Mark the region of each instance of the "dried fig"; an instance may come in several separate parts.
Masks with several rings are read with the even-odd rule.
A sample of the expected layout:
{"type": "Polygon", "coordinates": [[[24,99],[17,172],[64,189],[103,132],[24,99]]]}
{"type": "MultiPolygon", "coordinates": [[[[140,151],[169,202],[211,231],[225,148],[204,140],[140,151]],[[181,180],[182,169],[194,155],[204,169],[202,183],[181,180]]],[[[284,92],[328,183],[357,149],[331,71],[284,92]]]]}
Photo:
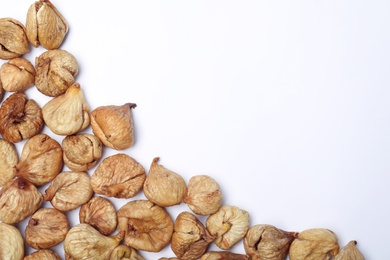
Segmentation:
{"type": "Polygon", "coordinates": [[[158,205],[164,207],[176,205],[181,203],[184,197],[187,190],[186,184],[183,178],[178,174],[172,171],[167,169],[163,166],[158,164],[159,158],[157,157],[153,159],[153,160],[144,184],[143,191],[145,195],[149,200],[158,205]]]}
{"type": "Polygon", "coordinates": [[[18,161],[18,156],[15,145],[14,144],[2,139],[0,139],[0,186],[3,186],[14,177],[14,167],[17,165],[18,161]]]}
{"type": "Polygon", "coordinates": [[[22,236],[20,232],[17,228],[12,225],[0,222],[0,259],[3,259],[22,260],[24,256],[24,241],[22,236]]]}
{"type": "Polygon", "coordinates": [[[111,252],[111,254],[109,260],[144,260],[144,258],[134,249],[123,244],[118,246],[111,252]]]}
{"type": "Polygon", "coordinates": [[[43,127],[43,118],[41,109],[37,103],[32,99],[27,99],[27,96],[22,92],[16,92],[9,96],[2,104],[0,108],[0,133],[4,139],[10,142],[16,143],[29,138],[35,135],[40,132],[43,127]]]}
{"type": "Polygon", "coordinates": [[[10,59],[18,57],[29,52],[29,44],[26,33],[26,29],[24,25],[19,21],[15,19],[11,18],[0,18],[0,59],[10,59]]]}
{"type": "Polygon", "coordinates": [[[229,249],[245,236],[247,232],[249,225],[249,215],[247,211],[239,209],[238,207],[225,205],[220,208],[217,212],[209,216],[206,221],[206,227],[210,234],[216,238],[213,242],[220,248],[225,250],[229,249]]]}
{"type": "Polygon", "coordinates": [[[100,163],[91,177],[91,186],[95,192],[109,197],[124,198],[129,198],[133,197],[141,191],[146,177],[145,169],[133,158],[125,154],[120,153],[107,157],[100,163]]]}
{"type": "Polygon", "coordinates": [[[363,260],[365,259],[363,255],[358,249],[356,246],[357,242],[353,240],[354,241],[350,241],[347,245],[343,247],[340,251],[334,258],[334,260],[363,260]]]}
{"type": "Polygon", "coordinates": [[[61,257],[55,252],[49,249],[42,249],[37,251],[36,251],[29,255],[25,256],[23,260],[61,260],[61,257]]]}
{"type": "Polygon", "coordinates": [[[26,59],[22,58],[14,58],[9,61],[1,66],[0,71],[0,80],[3,86],[3,89],[10,92],[23,91],[35,84],[35,69],[31,62],[26,59]]]}
{"type": "Polygon", "coordinates": [[[239,254],[231,252],[225,251],[212,251],[208,252],[201,257],[200,260],[249,260],[250,258],[246,255],[239,254]]]}
{"type": "Polygon", "coordinates": [[[118,219],[118,230],[125,233],[124,243],[135,249],[153,252],[158,252],[168,245],[171,239],[173,231],[173,223],[172,219],[165,209],[147,200],[135,200],[127,203],[120,208],[117,213],[118,219]]]}
{"type": "Polygon", "coordinates": [[[26,227],[25,232],[25,238],[28,245],[36,249],[47,249],[54,246],[60,244],[64,240],[66,235],[70,228],[68,220],[65,214],[58,210],[53,208],[39,208],[31,217],[26,227]]]}
{"type": "Polygon", "coordinates": [[[49,202],[57,209],[63,211],[69,211],[75,209],[89,201],[93,194],[93,191],[90,185],[90,179],[88,174],[84,172],[62,172],[54,178],[49,187],[45,190],[44,199],[49,202]]]}

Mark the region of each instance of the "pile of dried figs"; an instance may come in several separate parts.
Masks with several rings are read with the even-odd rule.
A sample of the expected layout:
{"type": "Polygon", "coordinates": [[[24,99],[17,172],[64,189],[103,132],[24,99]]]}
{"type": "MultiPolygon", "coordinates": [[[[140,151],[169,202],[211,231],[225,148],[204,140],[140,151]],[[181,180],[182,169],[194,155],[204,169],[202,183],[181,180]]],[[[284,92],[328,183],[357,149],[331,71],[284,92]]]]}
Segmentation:
{"type": "Polygon", "coordinates": [[[295,232],[288,232],[267,224],[250,225],[248,212],[236,206],[223,205],[220,187],[216,180],[207,175],[192,176],[188,183],[177,173],[159,164],[159,157],[153,158],[148,170],[124,151],[134,144],[134,124],[132,114],[136,104],[107,104],[91,109],[87,102],[82,88],[75,78],[78,73],[78,63],[76,57],[60,47],[68,31],[68,22],[49,0],[40,0],[32,4],[28,10],[25,24],[13,18],[0,18],[0,59],[4,60],[0,70],[0,259],[61,259],[62,254],[66,259],[144,259],[143,252],[160,252],[168,246],[176,256],[161,259],[265,259],[270,260],[297,259],[364,259],[353,240],[340,249],[336,233],[324,228],[316,228],[295,232]],[[40,107],[36,101],[24,93],[30,87],[36,87],[41,94],[51,98],[44,106],[40,107]],[[167,208],[184,203],[190,208],[173,219],[167,208]],[[31,45],[35,48],[42,48],[43,52],[33,62],[22,57],[30,51],[31,45]],[[76,209],[79,214],[79,223],[71,225],[67,213],[76,209]],[[45,126],[55,135],[63,136],[61,144],[51,136],[42,132],[45,126]],[[230,251],[241,240],[244,246],[242,254],[230,251]],[[103,149],[112,149],[119,152],[104,158],[103,149]],[[112,202],[118,199],[127,200],[118,210],[112,202]],[[23,143],[21,154],[15,149],[15,143],[23,143]],[[26,219],[28,223],[23,231],[18,224],[26,219]],[[142,192],[146,199],[130,199],[142,192]],[[62,243],[63,252],[54,250],[62,243]],[[219,250],[210,250],[211,243],[215,245],[219,250]],[[51,207],[43,206],[45,202],[50,202],[51,207]],[[41,193],[43,186],[48,187],[41,193]]]}

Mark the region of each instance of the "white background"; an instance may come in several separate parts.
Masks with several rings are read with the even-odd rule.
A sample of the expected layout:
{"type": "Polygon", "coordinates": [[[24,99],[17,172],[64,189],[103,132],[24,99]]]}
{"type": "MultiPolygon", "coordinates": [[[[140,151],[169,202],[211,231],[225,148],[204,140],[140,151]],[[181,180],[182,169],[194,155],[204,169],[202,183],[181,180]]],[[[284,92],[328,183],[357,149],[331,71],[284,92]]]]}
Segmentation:
{"type": "MultiPolygon", "coordinates": [[[[69,22],[70,30],[61,48],[73,54],[79,62],[80,69],[76,80],[80,83],[91,109],[104,105],[120,105],[132,101],[138,105],[133,111],[136,133],[136,144],[125,152],[138,161],[148,170],[153,158],[159,156],[162,165],[182,175],[187,182],[192,175],[207,174],[219,182],[224,196],[224,204],[237,206],[249,212],[251,224],[271,224],[288,231],[299,231],[318,227],[331,229],[338,235],[340,247],[352,240],[358,240],[358,247],[367,259],[389,259],[388,240],[390,229],[389,199],[390,141],[390,85],[389,72],[390,66],[389,1],[335,1],[143,1],[117,1],[93,2],[69,0],[53,2],[69,22]]],[[[13,17],[24,23],[27,10],[33,1],[1,1],[0,17],[13,17]]],[[[169,246],[160,253],[141,253],[147,260],[174,255],[169,246]]],[[[26,93],[42,106],[49,98],[30,88],[26,93]]],[[[168,209],[174,218],[182,210],[189,210],[185,204],[168,209]]],[[[30,54],[25,57],[32,61],[45,50],[32,48],[30,54]]],[[[78,210],[68,213],[72,225],[78,224],[78,210]]],[[[231,249],[244,254],[242,243],[231,249]]],[[[118,208],[128,200],[112,200],[118,208]]],[[[63,137],[55,136],[45,127],[44,132],[61,141],[63,137]]],[[[107,148],[104,157],[118,152],[107,148]]],[[[62,255],[62,243],[54,249],[62,255]]],[[[19,225],[24,233],[25,221],[19,225]]],[[[24,142],[18,144],[19,153],[24,142]]],[[[142,194],[135,198],[144,198],[142,194]]]]}

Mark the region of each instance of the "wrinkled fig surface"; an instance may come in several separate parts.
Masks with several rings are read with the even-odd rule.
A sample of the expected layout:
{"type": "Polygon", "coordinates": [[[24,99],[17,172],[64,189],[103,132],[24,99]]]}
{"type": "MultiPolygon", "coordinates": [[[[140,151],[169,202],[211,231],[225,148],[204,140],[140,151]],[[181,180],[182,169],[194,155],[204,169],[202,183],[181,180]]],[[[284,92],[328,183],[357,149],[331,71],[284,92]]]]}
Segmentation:
{"type": "Polygon", "coordinates": [[[0,259],[3,259],[22,260],[24,256],[24,241],[22,236],[20,232],[15,226],[0,222],[0,259]]]}
{"type": "Polygon", "coordinates": [[[0,59],[10,59],[15,58],[27,53],[29,50],[29,44],[26,33],[26,29],[24,25],[19,21],[15,19],[11,18],[0,18],[0,59]]]}
{"type": "Polygon", "coordinates": [[[199,259],[202,260],[248,260],[250,259],[249,256],[235,253],[226,251],[211,251],[206,253],[199,259]]]}
{"type": "Polygon", "coordinates": [[[25,256],[23,260],[61,260],[61,257],[55,252],[49,249],[42,249],[37,251],[36,251],[26,256],[25,256]]]}
{"type": "Polygon", "coordinates": [[[122,244],[122,245],[117,246],[112,252],[110,256],[109,260],[144,260],[144,258],[134,249],[126,245],[122,244]]]}
{"type": "Polygon", "coordinates": [[[14,177],[14,168],[17,164],[19,159],[18,160],[18,156],[15,145],[3,139],[0,139],[0,187],[3,186],[14,177]]]}
{"type": "Polygon", "coordinates": [[[1,66],[0,71],[0,80],[3,86],[3,89],[10,92],[23,91],[35,84],[35,73],[36,75],[35,69],[31,62],[26,59],[22,58],[14,58],[9,61],[1,66]]]}

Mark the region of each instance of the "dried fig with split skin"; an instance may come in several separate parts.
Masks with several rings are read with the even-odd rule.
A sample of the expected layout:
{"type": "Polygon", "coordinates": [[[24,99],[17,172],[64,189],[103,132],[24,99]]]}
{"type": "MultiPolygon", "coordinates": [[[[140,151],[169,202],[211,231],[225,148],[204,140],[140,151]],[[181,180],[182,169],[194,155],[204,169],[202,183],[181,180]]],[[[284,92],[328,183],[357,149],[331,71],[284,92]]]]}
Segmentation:
{"type": "Polygon", "coordinates": [[[141,191],[146,177],[145,169],[133,158],[125,154],[120,153],[107,157],[100,163],[91,177],[91,186],[95,192],[109,197],[124,198],[129,198],[133,197],[141,191]]]}
{"type": "Polygon", "coordinates": [[[171,239],[173,231],[173,223],[172,219],[165,209],[147,200],[135,200],[127,203],[120,208],[117,213],[118,219],[118,230],[125,233],[124,240],[125,244],[135,249],[153,252],[158,252],[168,245],[171,239]]]}
{"type": "Polygon", "coordinates": [[[9,224],[14,224],[19,222],[23,220],[32,215],[35,211],[41,207],[43,199],[43,196],[35,186],[27,181],[21,178],[17,178],[13,180],[8,182],[0,191],[0,221],[9,224]]]}
{"type": "Polygon", "coordinates": [[[23,260],[61,260],[61,257],[55,252],[49,249],[42,249],[37,251],[36,251],[29,255],[25,256],[23,260]]]}
{"type": "Polygon", "coordinates": [[[136,104],[132,103],[128,103],[121,106],[102,106],[95,109],[91,112],[91,125],[93,132],[96,136],[100,138],[104,145],[113,149],[119,150],[123,150],[132,146],[134,142],[134,138],[133,119],[131,113],[131,109],[136,107],[136,104]]]}
{"type": "Polygon", "coordinates": [[[220,248],[225,250],[229,249],[245,236],[248,230],[249,224],[249,215],[247,211],[239,209],[238,207],[225,205],[220,208],[217,212],[209,216],[206,221],[206,227],[210,234],[216,238],[213,242],[220,248]]]}
{"type": "Polygon", "coordinates": [[[60,172],[63,166],[62,157],[62,149],[60,145],[57,141],[45,134],[39,134],[27,140],[22,150],[20,161],[15,168],[15,175],[25,179],[37,186],[40,186],[53,180],[60,172]]]}
{"type": "Polygon", "coordinates": [[[334,260],[363,260],[365,259],[363,255],[358,249],[356,246],[357,242],[355,240],[351,240],[347,245],[343,247],[340,251],[334,258],[334,260]]]}
{"type": "Polygon", "coordinates": [[[77,61],[73,55],[68,52],[64,50],[50,50],[43,53],[35,59],[35,67],[36,71],[35,84],[38,90],[45,95],[52,97],[55,97],[64,94],[69,87],[73,84],[75,80],[74,78],[78,73],[78,65],[77,61]]]}
{"type": "Polygon", "coordinates": [[[174,224],[174,230],[171,241],[171,248],[175,255],[181,259],[193,260],[198,259],[203,255],[207,248],[209,244],[213,241],[214,237],[211,237],[201,222],[197,218],[196,216],[188,212],[181,212],[177,217],[174,224]]]}
{"type": "Polygon", "coordinates": [[[0,259],[5,259],[22,260],[24,256],[24,241],[22,236],[20,232],[15,226],[0,222],[0,259]]]}
{"type": "Polygon", "coordinates": [[[123,244],[118,246],[112,251],[109,260],[144,260],[144,258],[134,249],[123,244]]]}
{"type": "Polygon", "coordinates": [[[299,260],[303,259],[308,260],[328,260],[333,259],[335,255],[339,252],[339,248],[338,239],[335,233],[330,230],[321,228],[315,228],[301,231],[296,238],[292,243],[289,250],[289,258],[292,260],[299,260]]]}
{"type": "Polygon", "coordinates": [[[10,142],[16,143],[29,138],[35,135],[40,132],[43,127],[43,117],[41,109],[37,103],[32,99],[28,99],[26,95],[22,92],[16,92],[8,97],[2,104],[0,108],[0,133],[4,139],[10,142]]]}
{"type": "Polygon", "coordinates": [[[64,247],[66,259],[109,259],[111,253],[118,245],[122,239],[123,234],[119,233],[112,237],[105,236],[88,224],[82,223],[71,228],[65,238],[64,243],[64,247]]]}
{"type": "Polygon", "coordinates": [[[9,61],[1,66],[0,71],[0,80],[3,86],[4,90],[11,92],[23,91],[35,84],[35,69],[31,62],[26,59],[22,58],[14,58],[9,61]]]}
{"type": "Polygon", "coordinates": [[[51,131],[59,135],[71,135],[79,132],[83,130],[89,126],[90,120],[89,111],[89,107],[84,97],[82,90],[80,89],[80,85],[76,82],[70,87],[66,90],[65,94],[59,96],[54,98],[43,106],[42,111],[44,121],[51,131]]]}
{"type": "Polygon", "coordinates": [[[52,3],[48,0],[40,0],[31,5],[28,10],[26,22],[26,32],[28,39],[34,47],[38,47],[40,45],[49,50],[53,49],[57,49],[62,43],[68,31],[68,25],[65,19],[62,15],[52,3]]]}
{"type": "Polygon", "coordinates": [[[153,158],[153,160],[144,184],[143,191],[145,195],[149,200],[158,205],[164,207],[176,205],[182,202],[187,190],[186,184],[183,178],[178,174],[172,171],[167,169],[163,166],[158,164],[159,157],[153,158]]]}
{"type": "Polygon", "coordinates": [[[239,254],[231,252],[225,251],[212,251],[208,252],[201,257],[200,260],[249,260],[250,258],[246,255],[239,254]]]}
{"type": "Polygon", "coordinates": [[[186,196],[184,197],[183,202],[188,204],[189,208],[195,213],[201,215],[209,215],[214,213],[218,211],[222,204],[222,194],[218,183],[214,179],[207,175],[198,175],[191,177],[188,184],[186,196]]]}
{"type": "Polygon", "coordinates": [[[17,165],[18,161],[18,156],[15,145],[14,144],[2,139],[0,139],[0,186],[3,186],[14,177],[14,167],[17,165]]]}
{"type": "Polygon", "coordinates": [[[53,208],[40,208],[32,215],[26,227],[25,232],[25,238],[28,245],[36,249],[47,249],[51,247],[55,246],[59,244],[64,240],[66,235],[70,228],[68,220],[65,214],[58,210],[53,208]]]}
{"type": "Polygon", "coordinates": [[[75,209],[89,201],[93,194],[93,191],[90,185],[90,178],[88,174],[84,172],[62,172],[58,175],[57,175],[50,185],[45,191],[44,199],[52,204],[56,209],[63,211],[69,211],[75,209]]]}
{"type": "Polygon", "coordinates": [[[287,232],[279,229],[271,225],[265,225],[259,224],[249,228],[244,240],[244,246],[246,253],[250,256],[252,260],[283,260],[287,258],[288,250],[292,242],[299,233],[293,232],[287,232]]]}
{"type": "Polygon", "coordinates": [[[29,52],[29,44],[26,33],[26,29],[24,25],[19,21],[15,19],[11,18],[0,18],[0,59],[10,59],[18,57],[29,52]]]}
{"type": "Polygon", "coordinates": [[[117,226],[117,218],[115,206],[107,199],[99,196],[91,198],[86,204],[82,205],[79,211],[79,217],[80,223],[85,223],[89,224],[100,232],[104,235],[109,235],[114,232],[117,226]]]}
{"type": "Polygon", "coordinates": [[[103,149],[103,145],[99,138],[91,134],[78,134],[65,137],[62,142],[64,164],[71,170],[74,171],[85,171],[90,169],[96,165],[98,161],[102,156],[103,149]]]}

